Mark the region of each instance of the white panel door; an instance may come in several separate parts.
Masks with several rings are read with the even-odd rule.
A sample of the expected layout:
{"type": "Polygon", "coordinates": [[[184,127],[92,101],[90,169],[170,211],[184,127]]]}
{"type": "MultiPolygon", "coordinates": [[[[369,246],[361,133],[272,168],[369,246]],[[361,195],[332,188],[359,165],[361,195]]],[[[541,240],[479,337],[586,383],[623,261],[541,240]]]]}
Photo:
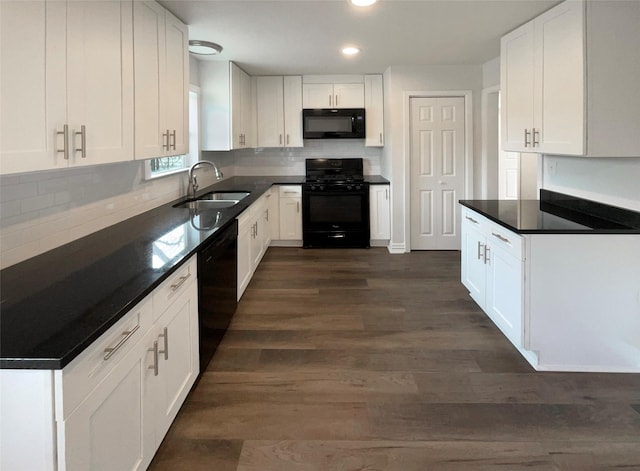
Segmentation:
{"type": "Polygon", "coordinates": [[[464,162],[465,142],[464,97],[439,97],[437,98],[414,98],[410,99],[411,117],[411,249],[416,250],[440,249],[451,250],[460,249],[459,208],[457,202],[464,193],[464,162]]]}
{"type": "Polygon", "coordinates": [[[72,149],[71,165],[89,165],[133,159],[134,95],[132,1],[98,1],[86,2],[67,2],[68,119],[71,133],[72,149]],[[85,136],[80,136],[81,126],[85,126],[85,136]],[[85,152],[75,150],[83,148],[85,152]]]}
{"type": "Polygon", "coordinates": [[[63,131],[66,120],[66,6],[64,2],[24,1],[0,1],[0,56],[2,75],[0,79],[0,101],[1,105],[0,128],[0,173],[4,174],[67,167],[68,163],[63,153],[58,153],[55,149],[63,149],[65,144],[63,136],[55,133],[63,131]]]}

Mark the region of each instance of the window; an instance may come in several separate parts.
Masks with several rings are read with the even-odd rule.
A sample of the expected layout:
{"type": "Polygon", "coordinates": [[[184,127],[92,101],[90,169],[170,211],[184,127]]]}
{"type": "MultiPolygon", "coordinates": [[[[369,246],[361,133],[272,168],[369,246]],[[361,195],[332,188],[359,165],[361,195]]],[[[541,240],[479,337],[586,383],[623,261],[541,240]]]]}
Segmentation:
{"type": "Polygon", "coordinates": [[[189,93],[189,153],[181,155],[154,158],[145,161],[145,179],[152,179],[185,171],[192,165],[199,160],[199,122],[198,118],[199,104],[199,88],[192,86],[189,93]]]}

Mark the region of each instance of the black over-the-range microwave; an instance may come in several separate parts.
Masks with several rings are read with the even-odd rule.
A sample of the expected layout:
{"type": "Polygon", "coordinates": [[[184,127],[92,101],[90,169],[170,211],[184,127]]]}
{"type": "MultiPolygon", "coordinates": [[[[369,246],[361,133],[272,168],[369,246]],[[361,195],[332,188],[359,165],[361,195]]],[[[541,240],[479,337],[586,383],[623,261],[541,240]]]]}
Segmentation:
{"type": "Polygon", "coordinates": [[[352,108],[348,109],[303,109],[303,139],[325,139],[348,138],[365,138],[365,110],[362,108],[352,108]]]}

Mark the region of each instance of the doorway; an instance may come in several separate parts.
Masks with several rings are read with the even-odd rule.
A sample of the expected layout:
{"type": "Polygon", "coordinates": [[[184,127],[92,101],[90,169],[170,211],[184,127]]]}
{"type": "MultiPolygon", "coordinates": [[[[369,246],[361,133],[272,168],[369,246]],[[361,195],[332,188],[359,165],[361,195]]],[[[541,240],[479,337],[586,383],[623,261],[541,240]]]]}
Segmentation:
{"type": "Polygon", "coordinates": [[[410,113],[410,203],[411,207],[410,226],[410,242],[411,250],[460,250],[459,218],[460,214],[458,200],[464,198],[466,133],[465,122],[465,96],[440,96],[438,97],[411,97],[409,101],[410,113]]]}

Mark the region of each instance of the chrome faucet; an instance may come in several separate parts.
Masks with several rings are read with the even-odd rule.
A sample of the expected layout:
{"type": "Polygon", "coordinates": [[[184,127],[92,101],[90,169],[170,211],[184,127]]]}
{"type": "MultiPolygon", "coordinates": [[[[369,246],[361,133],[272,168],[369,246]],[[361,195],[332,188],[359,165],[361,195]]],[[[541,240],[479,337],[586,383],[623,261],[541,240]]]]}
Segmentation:
{"type": "Polygon", "coordinates": [[[190,168],[188,173],[188,177],[187,198],[195,198],[195,193],[199,186],[197,180],[194,170],[198,167],[204,165],[211,165],[214,169],[217,179],[223,178],[223,174],[216,164],[210,161],[202,160],[193,164],[190,168]]]}

